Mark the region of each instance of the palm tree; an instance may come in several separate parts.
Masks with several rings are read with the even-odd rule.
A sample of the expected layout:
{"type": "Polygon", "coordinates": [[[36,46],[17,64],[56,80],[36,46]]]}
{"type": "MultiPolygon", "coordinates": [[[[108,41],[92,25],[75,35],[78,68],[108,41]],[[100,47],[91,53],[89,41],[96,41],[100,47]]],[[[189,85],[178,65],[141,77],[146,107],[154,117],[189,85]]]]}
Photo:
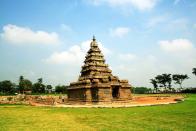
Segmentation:
{"type": "Polygon", "coordinates": [[[189,79],[188,75],[184,74],[186,75],[180,74],[175,74],[173,75],[172,76],[172,77],[175,82],[175,84],[179,84],[181,89],[182,89],[182,83],[185,79],[189,79]]]}
{"type": "Polygon", "coordinates": [[[156,80],[154,79],[150,79],[150,83],[152,83],[155,91],[156,91],[157,94],[158,91],[158,85],[156,80]]]}
{"type": "Polygon", "coordinates": [[[167,84],[167,88],[171,91],[171,83],[172,81],[171,74],[162,74],[162,75],[164,78],[167,84]]]}
{"type": "Polygon", "coordinates": [[[192,71],[193,74],[196,75],[196,68],[193,68],[192,71]]]}
{"type": "Polygon", "coordinates": [[[42,84],[43,80],[44,79],[40,78],[38,79],[38,83],[42,84]]]}
{"type": "Polygon", "coordinates": [[[171,78],[171,74],[163,74],[161,75],[157,75],[155,78],[158,84],[159,82],[160,86],[160,87],[164,87],[166,92],[167,88],[170,90],[171,90],[171,85],[172,79],[171,78]]]}
{"type": "Polygon", "coordinates": [[[24,76],[20,76],[19,78],[19,82],[22,82],[24,80],[24,76]]]}

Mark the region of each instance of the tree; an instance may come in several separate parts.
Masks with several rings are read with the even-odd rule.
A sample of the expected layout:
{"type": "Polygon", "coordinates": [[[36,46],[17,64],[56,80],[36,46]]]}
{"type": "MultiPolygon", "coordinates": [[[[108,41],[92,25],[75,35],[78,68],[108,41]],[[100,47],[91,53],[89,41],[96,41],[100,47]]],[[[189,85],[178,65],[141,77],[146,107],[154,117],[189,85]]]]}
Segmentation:
{"type": "Polygon", "coordinates": [[[53,89],[52,85],[47,85],[46,88],[47,92],[50,93],[52,92],[52,87],[53,89]]]}
{"type": "Polygon", "coordinates": [[[154,79],[150,79],[150,83],[152,83],[155,91],[156,91],[157,94],[158,91],[158,85],[156,80],[154,79]]]}
{"type": "Polygon", "coordinates": [[[14,91],[14,83],[12,83],[12,82],[8,80],[3,80],[5,81],[1,81],[0,84],[0,92],[2,92],[4,94],[10,94],[14,93],[15,89],[14,91]]]}
{"type": "Polygon", "coordinates": [[[22,76],[19,77],[19,82],[23,81],[24,79],[24,77],[22,76]]]}
{"type": "Polygon", "coordinates": [[[172,77],[175,82],[175,84],[179,84],[181,89],[182,89],[182,83],[185,79],[189,79],[188,75],[184,74],[186,75],[180,74],[174,74],[172,77]]]}
{"type": "Polygon", "coordinates": [[[45,93],[45,85],[41,83],[43,82],[42,78],[39,78],[37,82],[33,84],[32,91],[34,93],[45,93]]]}
{"type": "Polygon", "coordinates": [[[32,89],[32,82],[30,80],[26,79],[25,80],[23,76],[20,76],[19,81],[19,88],[20,92],[24,93],[26,91],[31,91],[32,89]]]}
{"type": "Polygon", "coordinates": [[[162,74],[166,76],[163,76],[166,78],[167,82],[167,88],[171,91],[172,90],[171,86],[172,88],[171,82],[172,84],[172,79],[171,74],[162,74]]]}
{"type": "Polygon", "coordinates": [[[171,74],[163,74],[161,75],[157,75],[155,78],[156,81],[158,81],[156,82],[160,84],[160,87],[164,87],[165,91],[167,90],[167,87],[170,91],[171,89],[171,83],[172,81],[171,74]]]}
{"type": "Polygon", "coordinates": [[[42,84],[43,80],[44,79],[40,78],[38,79],[38,83],[42,84]]]}
{"type": "Polygon", "coordinates": [[[62,85],[64,86],[58,85],[55,87],[55,92],[60,93],[67,93],[67,86],[62,85]]]}
{"type": "Polygon", "coordinates": [[[134,87],[132,88],[132,92],[134,92],[136,94],[142,94],[151,93],[152,89],[151,91],[151,88],[143,87],[134,87]]]}
{"type": "Polygon", "coordinates": [[[196,68],[193,68],[192,71],[193,74],[196,75],[196,68]]]}

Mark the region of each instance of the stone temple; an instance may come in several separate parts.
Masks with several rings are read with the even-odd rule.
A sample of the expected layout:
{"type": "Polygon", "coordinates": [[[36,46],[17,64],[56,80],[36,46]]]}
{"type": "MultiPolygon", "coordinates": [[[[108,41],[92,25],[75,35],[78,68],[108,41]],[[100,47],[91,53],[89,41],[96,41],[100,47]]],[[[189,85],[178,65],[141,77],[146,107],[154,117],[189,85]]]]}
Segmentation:
{"type": "Polygon", "coordinates": [[[81,74],[79,77],[77,82],[72,82],[68,88],[67,87],[68,93],[68,99],[71,103],[71,101],[86,102],[114,102],[118,101],[121,102],[125,102],[131,100],[131,92],[130,90],[131,86],[128,82],[128,80],[120,80],[117,76],[113,76],[111,70],[109,69],[107,64],[105,64],[105,60],[103,55],[100,50],[96,41],[95,37],[93,37],[93,39],[91,43],[90,44],[90,49],[89,49],[85,58],[84,64],[82,67],[81,74]]]}

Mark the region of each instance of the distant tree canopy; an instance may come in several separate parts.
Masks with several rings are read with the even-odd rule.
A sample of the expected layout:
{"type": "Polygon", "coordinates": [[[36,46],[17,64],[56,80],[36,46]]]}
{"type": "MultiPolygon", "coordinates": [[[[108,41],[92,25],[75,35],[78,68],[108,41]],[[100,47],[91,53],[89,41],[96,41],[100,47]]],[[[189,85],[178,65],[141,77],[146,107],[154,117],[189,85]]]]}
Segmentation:
{"type": "Polygon", "coordinates": [[[193,74],[196,75],[196,68],[193,68],[192,71],[193,74]]]}
{"type": "Polygon", "coordinates": [[[15,84],[8,80],[3,80],[5,81],[1,81],[0,84],[0,92],[3,94],[9,94],[14,93],[15,89],[15,84]]]}
{"type": "MultiPolygon", "coordinates": [[[[158,75],[151,79],[150,78],[150,82],[153,86],[154,88],[153,92],[151,88],[141,87],[132,87],[131,89],[133,93],[137,93],[140,94],[154,92],[154,93],[165,92],[172,92],[176,90],[173,88],[172,87],[172,82],[173,80],[175,84],[179,84],[181,90],[177,90],[178,92],[180,91],[186,93],[191,93],[189,92],[195,93],[195,87],[188,88],[182,89],[182,83],[187,79],[189,79],[188,75],[184,74],[173,74],[173,75],[164,73],[166,74],[164,74],[158,75]],[[163,89],[164,87],[164,91],[163,89]]],[[[0,82],[0,94],[13,94],[17,92],[20,93],[24,93],[27,91],[29,91],[35,93],[51,93],[53,88],[52,85],[47,85],[46,87],[43,83],[43,79],[41,78],[38,79],[36,83],[32,84],[31,80],[25,79],[24,80],[24,76],[20,76],[18,85],[17,85],[13,83],[9,80],[5,80],[0,82]]],[[[67,87],[69,86],[62,85],[59,85],[55,86],[55,92],[58,93],[63,93],[63,94],[67,93],[67,87]]],[[[193,68],[192,71],[193,74],[196,75],[196,68],[193,68]]]]}
{"type": "Polygon", "coordinates": [[[168,88],[170,91],[171,87],[171,80],[172,82],[171,74],[163,74],[161,75],[157,75],[155,78],[157,82],[158,84],[159,82],[160,87],[164,87],[166,91],[168,88]]]}
{"type": "Polygon", "coordinates": [[[19,89],[21,93],[24,93],[24,91],[31,91],[32,89],[32,82],[30,80],[26,79],[25,80],[23,76],[20,76],[19,81],[19,89]]]}
{"type": "Polygon", "coordinates": [[[52,93],[52,87],[53,89],[52,85],[47,85],[45,89],[46,92],[48,93],[52,93]]]}
{"type": "Polygon", "coordinates": [[[152,83],[155,91],[157,92],[160,91],[158,88],[164,87],[164,92],[173,92],[174,90],[174,88],[172,88],[172,84],[171,86],[172,80],[173,80],[175,84],[179,84],[181,89],[182,89],[182,84],[184,80],[189,79],[189,78],[186,74],[182,75],[184,74],[173,74],[175,75],[167,74],[163,74],[161,75],[157,75],[155,78],[151,79],[150,78],[150,83],[152,83]]]}
{"type": "Polygon", "coordinates": [[[152,83],[155,91],[158,92],[158,83],[156,79],[150,79],[150,83],[152,83]]]}
{"type": "Polygon", "coordinates": [[[142,94],[151,93],[152,89],[151,88],[143,87],[132,87],[131,91],[135,94],[142,94]]]}
{"type": "Polygon", "coordinates": [[[184,89],[180,92],[183,93],[196,93],[196,88],[187,88],[185,89],[184,89]]]}
{"type": "Polygon", "coordinates": [[[51,90],[53,88],[52,85],[47,85],[46,88],[47,90],[51,90]]]}
{"type": "Polygon", "coordinates": [[[189,77],[185,74],[186,75],[180,74],[174,74],[172,77],[175,82],[175,84],[179,84],[181,89],[182,89],[182,83],[185,79],[189,79],[189,77]]]}
{"type": "Polygon", "coordinates": [[[35,93],[45,93],[45,85],[41,82],[43,82],[43,79],[41,78],[39,78],[37,82],[33,84],[32,88],[32,92],[35,93]]]}
{"type": "Polygon", "coordinates": [[[61,85],[57,85],[55,88],[55,92],[60,93],[66,94],[67,92],[67,86],[62,85],[61,87],[61,85]]]}

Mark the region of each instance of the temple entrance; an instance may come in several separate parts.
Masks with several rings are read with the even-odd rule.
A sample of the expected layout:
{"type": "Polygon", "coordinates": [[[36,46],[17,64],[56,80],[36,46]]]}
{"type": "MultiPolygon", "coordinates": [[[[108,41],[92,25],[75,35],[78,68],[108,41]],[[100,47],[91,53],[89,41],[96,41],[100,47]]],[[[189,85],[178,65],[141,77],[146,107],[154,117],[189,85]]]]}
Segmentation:
{"type": "Polygon", "coordinates": [[[98,89],[96,88],[92,88],[91,92],[92,100],[94,101],[98,101],[98,89]]]}
{"type": "Polygon", "coordinates": [[[113,88],[112,86],[112,97],[115,99],[119,98],[119,87],[118,86],[114,86],[113,88]]]}

